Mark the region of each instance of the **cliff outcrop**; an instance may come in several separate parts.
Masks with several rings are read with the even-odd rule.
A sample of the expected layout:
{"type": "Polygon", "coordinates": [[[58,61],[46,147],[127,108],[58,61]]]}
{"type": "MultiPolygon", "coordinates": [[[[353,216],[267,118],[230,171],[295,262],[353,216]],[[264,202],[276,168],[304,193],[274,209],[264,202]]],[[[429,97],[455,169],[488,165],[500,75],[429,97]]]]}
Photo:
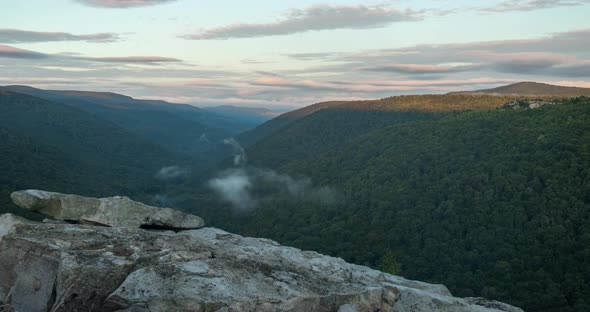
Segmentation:
{"type": "MultiPolygon", "coordinates": [[[[100,218],[73,220],[69,214],[66,222],[53,220],[34,222],[10,214],[0,215],[0,311],[127,311],[131,312],[198,311],[460,311],[502,311],[517,312],[522,310],[503,303],[477,298],[454,298],[445,286],[413,281],[357,265],[350,264],[341,259],[284,246],[267,239],[244,237],[213,228],[179,230],[178,224],[171,224],[169,230],[159,222],[158,229],[139,228],[140,220],[107,224],[100,218]]],[[[50,193],[51,201],[42,191],[13,192],[13,198],[17,204],[43,212],[52,211],[58,214],[69,199],[69,207],[86,211],[85,203],[96,206],[96,199],[78,198],[72,203],[70,195],[50,193]]],[[[133,206],[144,207],[139,203],[132,204],[125,198],[120,206],[112,204],[101,213],[133,206]]],[[[90,215],[97,216],[99,209],[92,210],[90,215]]],[[[117,215],[126,214],[122,210],[117,215]]]]}

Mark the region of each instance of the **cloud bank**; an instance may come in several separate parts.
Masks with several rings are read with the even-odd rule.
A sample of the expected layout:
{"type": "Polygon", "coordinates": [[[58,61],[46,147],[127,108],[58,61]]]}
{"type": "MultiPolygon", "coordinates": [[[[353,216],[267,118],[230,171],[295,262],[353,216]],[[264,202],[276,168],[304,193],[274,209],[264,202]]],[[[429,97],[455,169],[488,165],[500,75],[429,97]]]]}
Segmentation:
{"type": "MultiPolygon", "coordinates": [[[[33,85],[40,88],[59,89],[70,88],[117,92],[145,99],[158,99],[201,106],[214,105],[235,105],[265,107],[298,107],[324,101],[341,100],[359,100],[405,94],[443,93],[452,91],[482,89],[523,81],[535,81],[565,85],[590,86],[590,29],[581,29],[529,38],[461,43],[425,44],[388,49],[359,50],[350,52],[334,51],[317,52],[304,50],[273,56],[284,60],[291,68],[284,68],[278,62],[270,68],[263,65],[250,69],[228,67],[196,66],[183,60],[165,56],[130,56],[92,57],[71,53],[47,54],[4,45],[0,47],[0,83],[33,85]]],[[[264,61],[266,56],[261,56],[260,60],[264,61]]]]}
{"type": "MultiPolygon", "coordinates": [[[[455,44],[455,43],[431,45],[427,44],[395,49],[373,50],[354,53],[339,53],[312,55],[305,55],[303,60],[300,55],[290,55],[289,57],[302,61],[309,60],[338,63],[342,64],[328,70],[333,71],[346,71],[353,67],[358,71],[403,75],[402,77],[417,77],[426,75],[429,80],[458,73],[462,74],[462,79],[466,79],[466,73],[493,75],[498,76],[493,73],[506,73],[520,75],[536,75],[542,77],[590,77],[590,72],[583,70],[588,68],[590,61],[590,52],[586,47],[590,46],[590,28],[566,32],[556,33],[540,38],[476,42],[455,44]]],[[[270,84],[288,86],[288,82],[279,82],[277,78],[272,84],[268,79],[263,81],[266,85],[270,84]]]]}
{"type": "Polygon", "coordinates": [[[234,138],[225,139],[223,143],[233,147],[234,163],[235,168],[232,168],[221,171],[216,177],[209,180],[207,186],[220,196],[221,200],[228,202],[235,208],[242,211],[255,208],[261,202],[278,198],[293,200],[311,201],[326,204],[331,204],[335,202],[336,198],[336,194],[330,187],[314,187],[310,178],[303,177],[295,178],[286,174],[280,174],[273,170],[247,166],[247,157],[244,149],[234,138]]]}
{"type": "Polygon", "coordinates": [[[85,63],[106,63],[129,64],[137,64],[156,65],[164,63],[179,63],[183,62],[182,60],[175,58],[159,56],[132,56],[110,57],[86,57],[68,53],[56,54],[46,54],[5,45],[0,45],[0,57],[28,59],[34,60],[41,59],[49,59],[52,66],[61,65],[67,68],[67,65],[77,65],[81,66],[85,63]]]}
{"type": "Polygon", "coordinates": [[[163,57],[157,56],[129,56],[127,57],[83,57],[78,59],[98,62],[115,63],[132,63],[153,64],[162,63],[181,62],[181,60],[176,58],[163,57]]]}
{"type": "Polygon", "coordinates": [[[219,175],[208,182],[208,186],[213,190],[225,201],[229,203],[235,208],[241,210],[247,210],[255,208],[262,202],[278,198],[286,198],[293,200],[310,201],[328,205],[332,204],[336,201],[337,195],[335,191],[328,187],[314,187],[310,179],[305,177],[299,178],[294,178],[288,175],[278,173],[272,170],[252,167],[246,168],[234,168],[223,171],[219,175]]]}
{"type": "Polygon", "coordinates": [[[368,6],[364,5],[350,6],[321,4],[302,9],[291,9],[282,20],[271,23],[250,24],[244,23],[212,28],[195,33],[182,36],[183,38],[196,40],[215,39],[249,38],[295,34],[312,31],[342,29],[363,29],[384,27],[392,23],[417,20],[419,16],[419,12],[408,10],[402,11],[386,5],[368,6]]]}
{"type": "Polygon", "coordinates": [[[533,11],[543,9],[578,6],[590,3],[590,0],[506,0],[490,6],[478,6],[462,8],[439,9],[433,8],[418,10],[407,9],[401,10],[387,4],[373,5],[337,5],[323,4],[315,5],[302,9],[292,9],[286,12],[283,18],[275,22],[265,23],[240,23],[211,28],[203,29],[197,32],[180,36],[182,38],[194,40],[223,40],[235,38],[252,38],[295,34],[313,31],[345,29],[367,29],[384,27],[397,22],[419,21],[429,16],[437,16],[453,14],[466,11],[470,11],[486,13],[497,13],[521,11],[533,11]]]}
{"type": "Polygon", "coordinates": [[[63,32],[41,32],[13,29],[0,29],[0,43],[21,43],[44,42],[69,41],[81,41],[99,43],[116,41],[120,39],[118,35],[113,33],[100,33],[79,35],[63,32]]]}
{"type": "Polygon", "coordinates": [[[390,65],[374,66],[370,66],[359,68],[359,69],[368,71],[385,72],[390,72],[406,74],[442,74],[453,73],[476,70],[480,66],[468,65],[458,65],[458,66],[423,64],[388,64],[390,65]]]}
{"type": "Polygon", "coordinates": [[[256,201],[250,191],[252,187],[252,178],[242,169],[233,169],[221,173],[219,176],[209,181],[208,186],[220,195],[222,199],[230,203],[235,207],[241,209],[250,209],[256,207],[256,201]]]}
{"type": "Polygon", "coordinates": [[[185,177],[189,174],[189,170],[186,168],[181,167],[177,166],[169,166],[161,168],[156,174],[155,177],[160,180],[171,180],[183,177],[185,177]]]}

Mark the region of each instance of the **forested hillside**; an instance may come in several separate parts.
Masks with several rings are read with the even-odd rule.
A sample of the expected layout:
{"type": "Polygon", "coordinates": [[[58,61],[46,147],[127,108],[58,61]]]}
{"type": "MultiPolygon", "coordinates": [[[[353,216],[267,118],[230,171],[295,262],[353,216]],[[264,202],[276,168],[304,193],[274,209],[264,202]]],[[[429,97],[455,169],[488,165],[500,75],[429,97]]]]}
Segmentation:
{"type": "Polygon", "coordinates": [[[331,101],[318,103],[283,114],[253,129],[240,134],[237,138],[244,146],[249,146],[276,133],[277,131],[294,122],[317,112],[333,109],[377,112],[398,111],[415,111],[435,113],[446,113],[456,111],[479,110],[490,110],[501,106],[507,102],[525,98],[548,100],[590,95],[590,88],[567,87],[533,82],[522,82],[485,90],[453,92],[446,94],[407,95],[396,96],[373,100],[347,101],[331,101]]]}
{"type": "MultiPolygon", "coordinates": [[[[415,112],[435,114],[445,114],[451,112],[474,110],[485,110],[494,109],[508,102],[529,97],[522,95],[508,95],[470,94],[431,94],[427,95],[407,95],[390,97],[376,100],[354,101],[340,101],[322,102],[283,114],[251,130],[245,132],[237,136],[238,141],[248,147],[264,139],[275,136],[281,130],[297,121],[309,116],[331,110],[348,111],[352,114],[356,113],[360,115],[372,114],[377,115],[388,112],[415,112]]],[[[317,118],[318,122],[322,123],[326,122],[331,123],[329,119],[317,118]]],[[[551,96],[536,97],[542,99],[551,99],[551,96]]],[[[322,127],[328,130],[329,127],[322,127]]]]}
{"type": "Polygon", "coordinates": [[[180,158],[164,149],[129,132],[112,123],[75,108],[22,94],[0,91],[0,173],[0,210],[11,206],[8,194],[16,189],[37,188],[97,196],[122,194],[143,198],[150,192],[156,172],[162,167],[178,163],[180,158]]]}
{"type": "Polygon", "coordinates": [[[223,148],[219,148],[222,140],[248,129],[257,124],[253,121],[234,116],[230,117],[222,115],[185,104],[174,104],[163,101],[139,100],[115,93],[75,91],[45,90],[24,86],[5,86],[0,89],[31,95],[58,103],[65,104],[90,113],[110,122],[140,137],[144,140],[157,144],[170,152],[190,156],[203,163],[203,168],[225,156],[223,148]]]}
{"type": "MultiPolygon", "coordinates": [[[[198,212],[215,226],[247,235],[269,237],[283,243],[331,254],[359,264],[367,264],[399,273],[406,277],[445,284],[458,296],[482,296],[512,303],[531,311],[586,311],[590,309],[590,219],[590,98],[577,98],[535,109],[499,109],[454,113],[437,119],[398,123],[369,132],[319,155],[278,164],[270,162],[293,176],[306,175],[318,185],[329,186],[339,191],[340,199],[331,205],[297,201],[282,194],[261,201],[255,210],[238,212],[212,197],[201,197],[198,212]]],[[[292,138],[284,138],[291,150],[282,147],[278,152],[304,156],[309,146],[292,138]]],[[[267,153],[272,158],[273,149],[251,150],[252,155],[267,153]]]]}
{"type": "Polygon", "coordinates": [[[337,109],[324,109],[299,120],[280,129],[248,148],[248,156],[252,164],[274,168],[278,168],[289,162],[315,156],[328,151],[357,137],[373,130],[396,124],[426,120],[432,120],[443,117],[445,113],[437,113],[413,111],[352,110],[335,108],[337,109]]]}

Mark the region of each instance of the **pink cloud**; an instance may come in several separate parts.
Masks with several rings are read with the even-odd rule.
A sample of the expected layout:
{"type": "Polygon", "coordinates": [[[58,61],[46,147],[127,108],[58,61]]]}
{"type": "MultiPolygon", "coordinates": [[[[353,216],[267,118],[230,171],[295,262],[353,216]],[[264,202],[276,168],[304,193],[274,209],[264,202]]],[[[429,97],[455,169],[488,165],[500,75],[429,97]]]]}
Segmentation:
{"type": "Polygon", "coordinates": [[[165,57],[155,56],[129,56],[125,57],[89,57],[79,58],[86,60],[99,62],[116,63],[145,63],[143,64],[158,63],[182,62],[181,60],[176,58],[165,57]]]}
{"type": "Polygon", "coordinates": [[[590,82],[588,81],[542,81],[545,83],[563,86],[571,87],[575,87],[590,88],[590,82]]]}
{"type": "Polygon", "coordinates": [[[177,1],[175,0],[76,0],[80,3],[95,7],[108,8],[126,8],[135,7],[148,6],[162,4],[177,1]]]}
{"type": "Polygon", "coordinates": [[[407,91],[419,88],[427,88],[456,87],[475,85],[487,85],[518,82],[520,80],[514,79],[482,78],[460,79],[413,80],[370,80],[348,81],[334,81],[326,82],[310,80],[290,80],[279,77],[263,77],[255,80],[253,84],[257,86],[277,87],[303,89],[314,89],[320,91],[341,91],[355,93],[383,92],[392,91],[407,91]]]}
{"type": "Polygon", "coordinates": [[[37,59],[44,58],[48,57],[48,55],[41,53],[28,50],[21,49],[9,46],[4,45],[0,45],[0,57],[16,58],[29,59],[37,59]]]}
{"type": "Polygon", "coordinates": [[[319,4],[302,9],[291,9],[286,13],[284,18],[276,22],[262,24],[242,23],[207,29],[195,33],[182,36],[182,38],[195,40],[241,38],[250,38],[293,34],[314,31],[340,29],[363,29],[383,27],[392,23],[416,20],[420,19],[420,12],[409,10],[402,11],[388,5],[339,5],[319,4]]]}
{"type": "Polygon", "coordinates": [[[99,33],[78,35],[64,32],[42,32],[14,29],[0,29],[0,42],[7,43],[45,42],[68,41],[104,42],[112,42],[120,39],[118,35],[113,33],[99,33]]]}

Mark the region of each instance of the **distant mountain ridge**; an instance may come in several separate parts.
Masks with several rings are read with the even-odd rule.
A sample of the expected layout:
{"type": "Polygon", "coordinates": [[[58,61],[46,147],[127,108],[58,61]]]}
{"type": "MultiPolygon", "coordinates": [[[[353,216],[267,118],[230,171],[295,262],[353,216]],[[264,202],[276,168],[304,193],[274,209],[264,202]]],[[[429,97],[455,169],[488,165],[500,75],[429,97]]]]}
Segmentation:
{"type": "Polygon", "coordinates": [[[238,140],[246,146],[253,144],[296,121],[320,111],[337,109],[342,110],[390,112],[409,111],[414,111],[436,113],[446,113],[455,111],[476,110],[489,110],[497,108],[511,101],[517,100],[523,97],[548,98],[558,98],[584,96],[590,96],[590,88],[566,87],[533,82],[521,82],[495,88],[475,91],[461,91],[444,94],[404,95],[372,100],[348,101],[330,101],[318,103],[285,113],[237,136],[238,140]]]}
{"type": "Polygon", "coordinates": [[[357,113],[370,112],[379,112],[383,113],[402,112],[445,113],[454,111],[475,110],[488,110],[497,108],[508,102],[521,98],[522,97],[513,95],[499,96],[484,94],[433,94],[429,95],[409,95],[395,96],[381,99],[356,101],[336,101],[322,102],[288,112],[266,122],[251,130],[245,132],[238,135],[238,140],[246,146],[251,145],[281,129],[297,121],[322,111],[335,110],[346,111],[356,111],[357,113]]]}
{"type": "Polygon", "coordinates": [[[251,145],[265,137],[269,136],[276,131],[296,121],[321,111],[328,110],[373,111],[387,112],[400,111],[426,111],[430,112],[439,111],[460,110],[475,103],[480,103],[485,107],[497,107],[515,98],[511,97],[502,98],[486,95],[480,95],[476,97],[469,95],[459,95],[411,95],[397,96],[374,100],[346,101],[332,101],[322,102],[311,105],[292,111],[283,114],[254,128],[239,135],[238,140],[246,146],[251,145]]]}
{"type": "Polygon", "coordinates": [[[253,107],[243,107],[231,105],[221,105],[217,106],[203,107],[203,109],[213,111],[230,111],[250,113],[254,114],[263,115],[275,116],[279,114],[278,113],[272,110],[267,108],[253,107]]]}
{"type": "Polygon", "coordinates": [[[476,110],[493,110],[509,102],[521,99],[523,96],[505,95],[473,94],[429,94],[425,95],[404,95],[372,100],[348,101],[333,101],[317,103],[279,116],[237,136],[238,141],[249,148],[249,159],[258,165],[275,167],[283,163],[299,158],[311,157],[331,149],[350,140],[374,130],[398,123],[413,122],[437,119],[454,112],[476,110]]]}
{"type": "MultiPolygon", "coordinates": [[[[83,98],[87,100],[94,100],[111,101],[117,104],[123,108],[126,106],[133,106],[141,108],[141,104],[156,106],[161,105],[159,106],[173,105],[178,108],[182,108],[192,110],[201,110],[200,108],[186,104],[177,104],[156,100],[139,100],[129,96],[111,92],[84,91],[72,90],[51,90],[41,89],[23,85],[8,85],[6,86],[1,86],[0,89],[25,94],[33,95],[43,97],[50,97],[54,99],[60,99],[66,97],[72,97],[83,98]]],[[[105,105],[111,102],[104,102],[105,105]]]]}
{"type": "Polygon", "coordinates": [[[508,95],[531,96],[546,96],[567,97],[586,96],[590,96],[590,88],[573,87],[553,85],[544,83],[530,82],[522,82],[490,89],[471,91],[452,92],[448,94],[463,94],[482,95],[486,94],[493,95],[508,95]]]}
{"type": "Polygon", "coordinates": [[[245,107],[229,105],[221,105],[219,106],[203,107],[204,110],[223,116],[231,118],[238,118],[246,122],[250,122],[254,125],[257,125],[280,115],[280,113],[267,108],[251,107],[245,107]]]}
{"type": "Polygon", "coordinates": [[[227,118],[216,114],[212,114],[208,111],[192,105],[184,104],[172,103],[160,100],[135,99],[129,96],[111,92],[80,91],[76,90],[48,90],[19,85],[10,85],[6,86],[0,86],[0,90],[12,91],[17,93],[26,94],[59,102],[63,102],[70,105],[75,104],[82,107],[92,104],[100,106],[104,108],[113,108],[126,109],[163,111],[178,114],[185,114],[181,117],[194,121],[205,122],[210,126],[214,123],[216,127],[223,128],[227,126],[222,123],[232,121],[227,118]]]}
{"type": "Polygon", "coordinates": [[[120,94],[108,92],[75,91],[67,90],[46,90],[25,86],[15,85],[0,87],[0,90],[10,91],[29,95],[74,107],[96,115],[117,125],[147,140],[154,142],[172,152],[192,157],[199,161],[214,162],[219,155],[208,152],[212,149],[219,150],[216,145],[222,144],[222,140],[237,134],[255,126],[263,121],[254,121],[238,116],[226,116],[186,104],[177,104],[156,100],[140,100],[120,94]]]}

